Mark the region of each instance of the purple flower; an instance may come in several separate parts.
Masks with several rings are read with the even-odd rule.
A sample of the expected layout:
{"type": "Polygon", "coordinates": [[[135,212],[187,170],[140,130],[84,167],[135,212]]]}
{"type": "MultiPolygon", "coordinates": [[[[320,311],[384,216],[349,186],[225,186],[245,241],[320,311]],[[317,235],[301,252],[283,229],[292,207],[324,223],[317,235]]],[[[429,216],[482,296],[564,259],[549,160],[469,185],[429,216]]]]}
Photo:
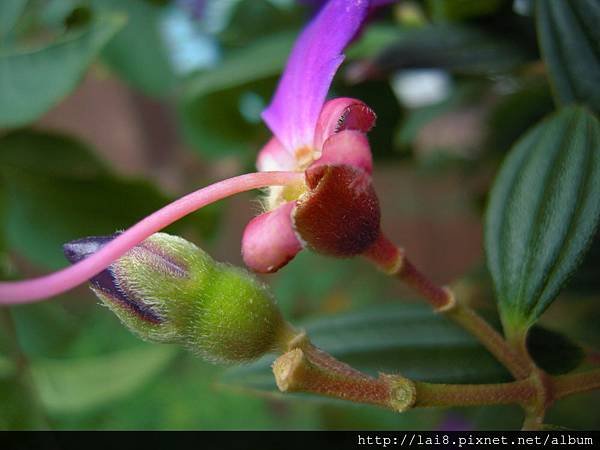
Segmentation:
{"type": "MultiPolygon", "coordinates": [[[[376,9],[394,3],[399,0],[371,0],[370,2],[369,13],[376,9]]],[[[298,0],[300,3],[309,5],[316,8],[322,7],[329,0],[298,0]]]]}
{"type": "Polygon", "coordinates": [[[306,171],[306,183],[270,188],[265,203],[266,212],[253,219],[247,226],[243,236],[242,251],[245,263],[254,270],[260,272],[274,272],[288,262],[305,246],[327,254],[343,257],[361,253],[376,239],[379,229],[379,212],[376,197],[370,183],[372,168],[371,150],[365,135],[374,125],[375,113],[361,101],[348,98],[338,98],[324,103],[333,78],[344,58],[342,52],[363,24],[371,5],[368,0],[330,0],[319,12],[299,37],[288,60],[286,68],[271,103],[262,115],[274,135],[257,156],[257,166],[260,171],[306,171]],[[356,244],[349,249],[346,242],[350,237],[356,244]]]}
{"type": "MultiPolygon", "coordinates": [[[[185,195],[146,217],[111,240],[90,243],[96,246],[81,260],[75,253],[88,251],[82,247],[65,249],[75,264],[57,272],[28,280],[0,282],[0,304],[28,303],[57,295],[93,278],[92,285],[128,310],[160,323],[161,317],[152,309],[142,311],[137,302],[145,297],[116,293],[113,285],[118,276],[114,271],[113,263],[166,226],[206,205],[238,193],[260,188],[268,188],[264,213],[253,219],[246,227],[242,241],[242,253],[247,266],[258,272],[273,272],[288,262],[304,247],[332,256],[347,257],[381,251],[380,214],[378,200],[371,183],[372,159],[370,147],[365,135],[374,125],[375,113],[361,101],[348,98],[338,98],[325,103],[330,84],[344,57],[342,52],[362,26],[371,5],[368,0],[332,0],[325,4],[301,34],[293,49],[273,100],[262,116],[274,135],[257,156],[258,171],[224,180],[185,195]]],[[[390,259],[397,254],[394,246],[390,259]]]]}

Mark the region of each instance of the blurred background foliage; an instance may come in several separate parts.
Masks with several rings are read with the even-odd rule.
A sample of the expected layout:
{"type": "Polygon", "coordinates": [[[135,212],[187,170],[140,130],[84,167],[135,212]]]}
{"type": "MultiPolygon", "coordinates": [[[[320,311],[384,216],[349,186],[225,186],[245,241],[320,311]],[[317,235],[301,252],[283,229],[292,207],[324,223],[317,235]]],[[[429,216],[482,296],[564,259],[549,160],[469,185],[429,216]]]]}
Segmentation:
{"type": "MultiPolygon", "coordinates": [[[[179,195],[223,178],[252,170],[256,153],[271,135],[259,117],[274,90],[295,36],[313,12],[311,2],[288,0],[2,0],[0,10],[0,278],[23,278],[65,266],[60,244],[82,236],[108,234],[125,227],[179,195]]],[[[598,30],[593,15],[580,15],[574,2],[546,0],[528,0],[404,0],[373,12],[369,25],[351,47],[330,94],[361,98],[377,112],[378,122],[370,137],[376,161],[375,182],[382,201],[384,229],[439,283],[453,283],[459,295],[498,322],[490,281],[483,262],[481,215],[493,177],[503,157],[522,133],[560,105],[583,99],[598,113],[598,30]],[[578,52],[564,52],[561,41],[576,38],[578,52]],[[573,83],[572,69],[585,74],[573,83]]],[[[172,346],[148,345],[131,336],[84,286],[51,302],[0,310],[0,428],[105,429],[337,429],[341,428],[480,429],[518,428],[522,418],[518,408],[507,407],[412,411],[402,414],[306,396],[277,394],[268,366],[272,357],[236,369],[212,366],[172,346]]],[[[507,380],[507,374],[469,335],[417,303],[409,293],[359,260],[335,261],[305,252],[278,274],[266,278],[287,318],[307,327],[316,344],[367,372],[396,371],[421,380],[457,382],[489,382],[507,380]]],[[[531,336],[530,347],[540,365],[556,374],[598,359],[600,309],[597,304],[600,243],[598,236],[580,271],[531,336]]],[[[252,195],[244,195],[201,210],[167,230],[188,237],[220,260],[241,266],[239,243],[244,224],[259,208],[252,195]]],[[[548,422],[576,428],[600,428],[597,393],[563,400],[550,411],[548,422]]],[[[578,3],[597,12],[588,0],[578,3]]]]}

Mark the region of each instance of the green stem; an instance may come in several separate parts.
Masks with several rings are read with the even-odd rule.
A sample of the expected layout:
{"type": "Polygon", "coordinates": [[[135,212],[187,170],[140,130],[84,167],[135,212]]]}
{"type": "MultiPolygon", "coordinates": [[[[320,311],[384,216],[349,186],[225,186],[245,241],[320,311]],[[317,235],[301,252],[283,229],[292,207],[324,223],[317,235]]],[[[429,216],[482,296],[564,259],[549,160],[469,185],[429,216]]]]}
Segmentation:
{"type": "Polygon", "coordinates": [[[516,379],[524,379],[530,374],[530,366],[527,360],[520,354],[512,349],[498,332],[473,309],[465,305],[459,303],[453,308],[443,313],[478,339],[481,344],[505,366],[516,379]]]}
{"type": "Polygon", "coordinates": [[[382,374],[375,378],[363,373],[340,361],[312,344],[305,335],[300,335],[290,343],[289,350],[277,359],[273,365],[273,370],[278,387],[283,392],[301,392],[322,395],[359,403],[372,404],[401,412],[414,407],[468,406],[515,403],[525,406],[536,396],[536,389],[531,380],[521,380],[509,383],[473,385],[469,384],[436,384],[414,381],[398,375],[382,374]]]}
{"type": "Polygon", "coordinates": [[[564,375],[554,377],[553,382],[554,393],[555,399],[560,399],[570,395],[600,389],[600,369],[595,369],[586,372],[564,375]]]}
{"type": "Polygon", "coordinates": [[[519,404],[523,405],[530,401],[536,394],[535,389],[528,380],[521,380],[510,383],[490,384],[473,385],[469,384],[462,385],[448,384],[436,384],[421,382],[415,382],[416,390],[416,398],[415,407],[438,407],[461,406],[494,405],[492,404],[519,404]]]}
{"type": "Polygon", "coordinates": [[[342,362],[312,344],[303,332],[291,338],[284,354],[277,359],[273,365],[273,370],[278,387],[283,392],[303,392],[327,396],[358,403],[373,404],[399,412],[418,407],[436,407],[469,406],[504,404],[519,404],[525,411],[524,429],[538,429],[542,426],[545,411],[555,400],[572,394],[600,388],[600,369],[582,373],[551,377],[539,369],[527,378],[507,383],[485,384],[436,384],[411,380],[396,374],[380,374],[377,378],[369,376],[342,362]]]}
{"type": "Polygon", "coordinates": [[[365,252],[364,256],[389,275],[397,277],[417,291],[432,307],[437,312],[444,314],[469,332],[478,339],[480,343],[506,367],[516,379],[525,379],[530,373],[528,361],[512,349],[507,343],[501,334],[492,327],[475,311],[469,307],[458,303],[450,289],[438,286],[419,270],[406,256],[403,250],[394,245],[382,232],[377,241],[365,252]]]}
{"type": "Polygon", "coordinates": [[[408,285],[417,292],[431,305],[433,309],[440,312],[452,308],[455,302],[452,293],[446,288],[438,286],[434,283],[415,266],[406,256],[403,249],[399,248],[394,244],[381,232],[378,238],[375,242],[363,255],[387,274],[398,278],[408,285]]]}

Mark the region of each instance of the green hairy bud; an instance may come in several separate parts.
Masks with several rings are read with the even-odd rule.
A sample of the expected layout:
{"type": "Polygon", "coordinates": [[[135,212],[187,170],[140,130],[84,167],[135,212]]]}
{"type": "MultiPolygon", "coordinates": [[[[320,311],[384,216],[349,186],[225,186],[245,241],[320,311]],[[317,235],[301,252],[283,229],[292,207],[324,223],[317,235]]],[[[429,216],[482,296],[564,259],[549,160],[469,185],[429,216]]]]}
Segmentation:
{"type": "MultiPolygon", "coordinates": [[[[227,363],[248,361],[276,348],[286,329],[286,325],[271,295],[264,285],[244,270],[216,262],[205,252],[182,238],[162,233],[157,233],[132,249],[97,276],[90,280],[91,288],[106,306],[110,308],[129,329],[143,339],[154,342],[179,343],[210,361],[227,363]]],[[[116,236],[92,237],[70,242],[64,246],[65,255],[72,262],[76,262],[95,252],[116,236]]]]}

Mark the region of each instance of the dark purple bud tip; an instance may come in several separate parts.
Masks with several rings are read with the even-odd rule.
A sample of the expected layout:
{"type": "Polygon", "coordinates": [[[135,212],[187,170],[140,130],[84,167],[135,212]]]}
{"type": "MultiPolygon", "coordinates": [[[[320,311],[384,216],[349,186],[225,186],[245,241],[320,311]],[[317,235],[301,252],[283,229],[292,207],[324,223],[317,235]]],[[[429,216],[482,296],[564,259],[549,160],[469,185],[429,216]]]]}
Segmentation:
{"type": "Polygon", "coordinates": [[[371,182],[371,176],[362,169],[342,164],[340,165],[320,165],[309,168],[306,172],[306,181],[310,191],[298,202],[293,216],[295,230],[303,241],[315,251],[335,257],[349,257],[361,254],[375,242],[380,232],[380,210],[377,196],[371,182]]]}
{"type": "MultiPolygon", "coordinates": [[[[160,323],[163,321],[162,317],[143,302],[132,292],[123,288],[117,279],[113,270],[113,264],[89,280],[91,286],[94,291],[98,291],[111,301],[114,302],[136,314],[139,318],[154,323],[160,323]]],[[[121,233],[119,232],[109,236],[97,236],[78,239],[67,243],[63,245],[63,251],[67,259],[73,264],[82,260],[101,249],[105,245],[111,241],[121,233]]]]}
{"type": "Polygon", "coordinates": [[[63,252],[68,261],[73,264],[96,252],[101,248],[120,234],[120,231],[110,236],[96,236],[83,238],[71,241],[63,245],[63,252]]]}

